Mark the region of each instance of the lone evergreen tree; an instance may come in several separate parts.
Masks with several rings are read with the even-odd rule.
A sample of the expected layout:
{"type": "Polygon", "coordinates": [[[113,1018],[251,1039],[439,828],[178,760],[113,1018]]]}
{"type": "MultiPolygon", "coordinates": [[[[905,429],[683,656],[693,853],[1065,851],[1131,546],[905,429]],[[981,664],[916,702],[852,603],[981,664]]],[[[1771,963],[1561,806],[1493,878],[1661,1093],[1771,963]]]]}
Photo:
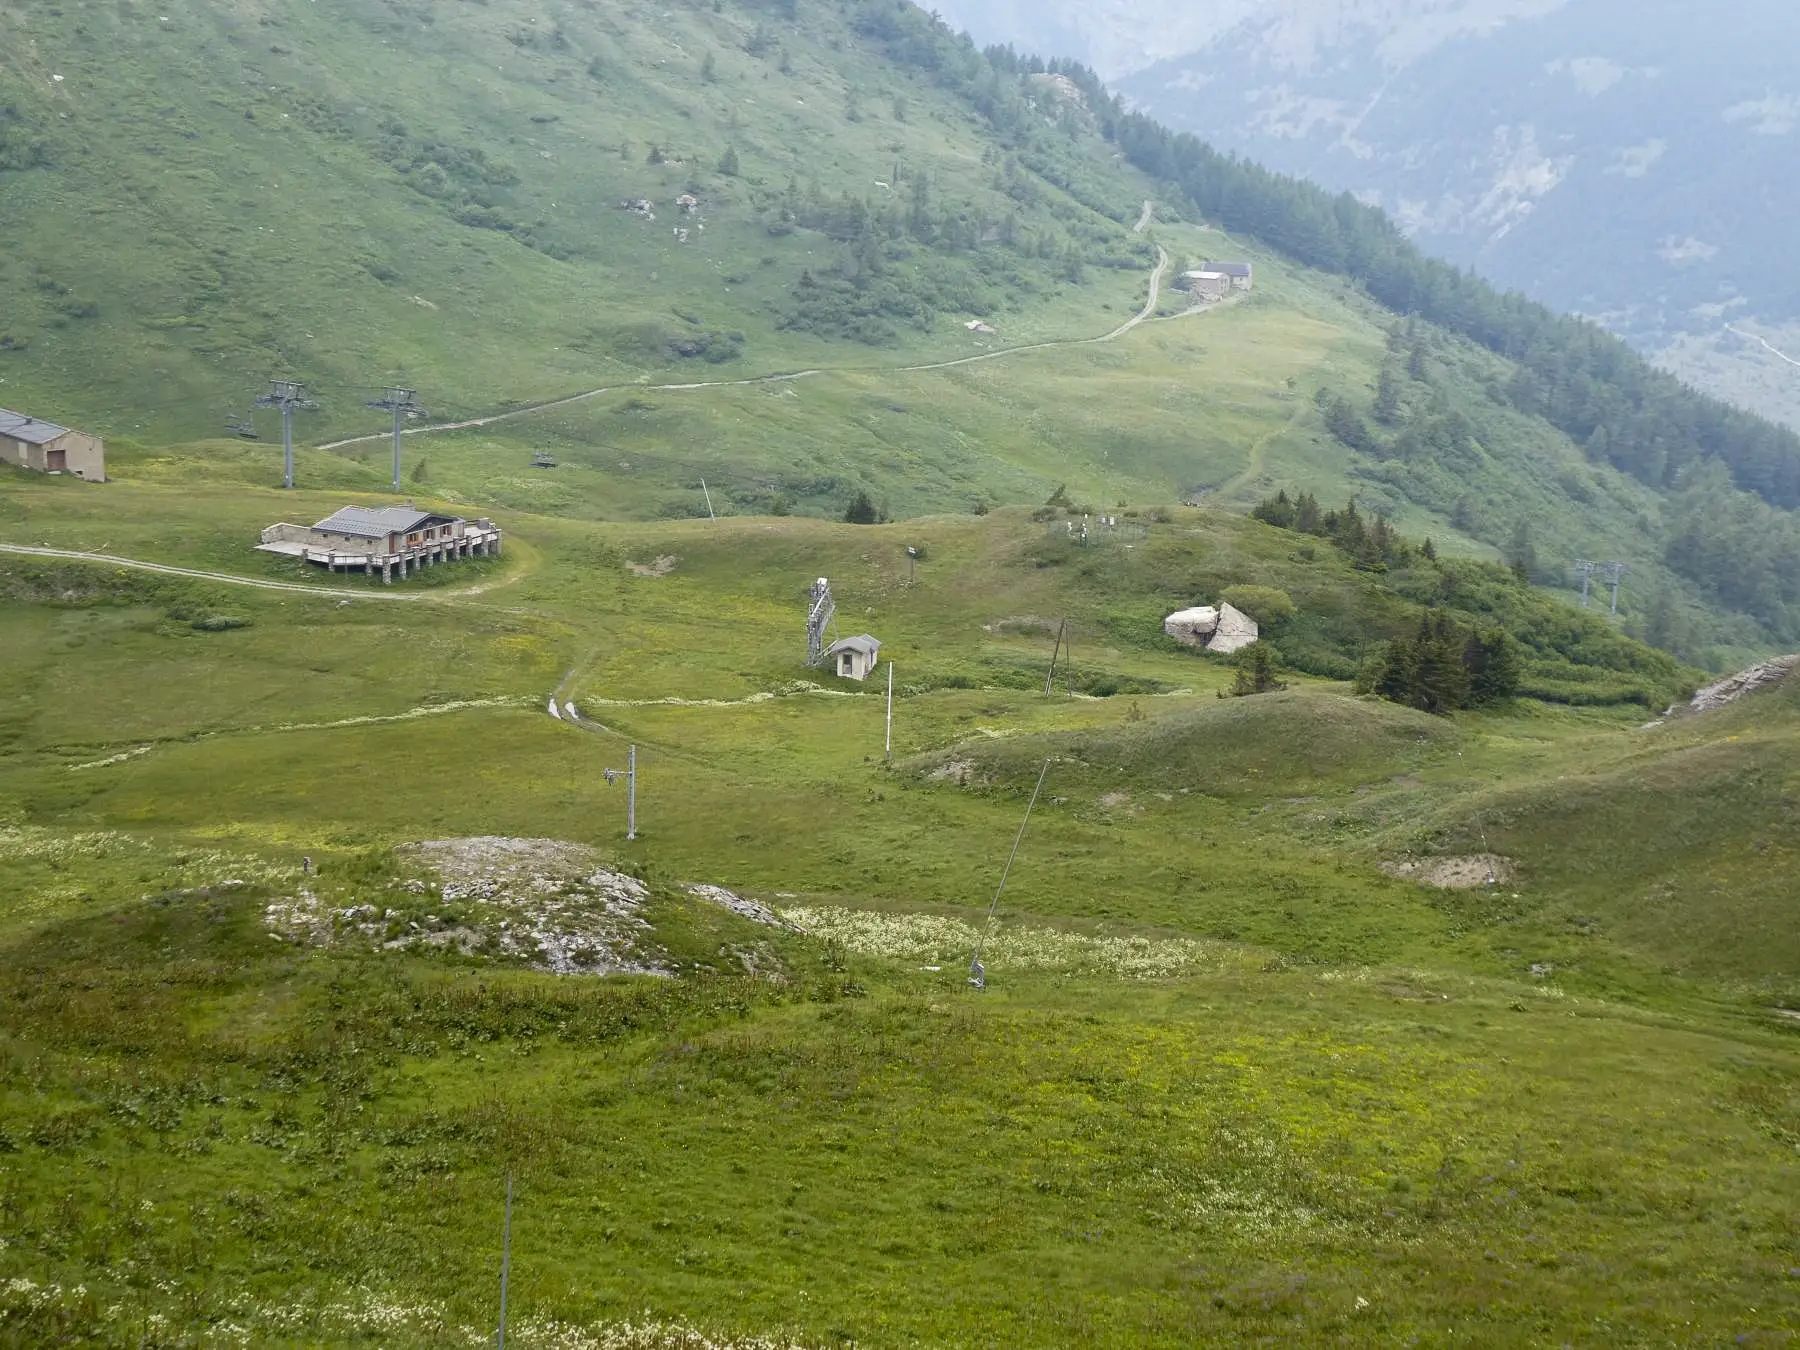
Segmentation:
{"type": "Polygon", "coordinates": [[[741,173],[741,166],[738,154],[734,146],[728,145],[719,163],[719,171],[723,176],[736,177],[741,173]]]}
{"type": "Polygon", "coordinates": [[[866,491],[858,490],[850,500],[845,510],[844,519],[846,523],[862,525],[874,525],[878,519],[878,511],[872,499],[866,491]]]}
{"type": "Polygon", "coordinates": [[[1228,693],[1232,697],[1246,697],[1285,689],[1288,685],[1277,677],[1277,653],[1271,644],[1265,641],[1257,641],[1239,651],[1235,659],[1235,679],[1228,693]]]}
{"type": "Polygon", "coordinates": [[[1399,419],[1401,408],[1401,378],[1391,363],[1383,366],[1378,378],[1377,393],[1372,412],[1376,420],[1384,425],[1393,426],[1399,419]]]}

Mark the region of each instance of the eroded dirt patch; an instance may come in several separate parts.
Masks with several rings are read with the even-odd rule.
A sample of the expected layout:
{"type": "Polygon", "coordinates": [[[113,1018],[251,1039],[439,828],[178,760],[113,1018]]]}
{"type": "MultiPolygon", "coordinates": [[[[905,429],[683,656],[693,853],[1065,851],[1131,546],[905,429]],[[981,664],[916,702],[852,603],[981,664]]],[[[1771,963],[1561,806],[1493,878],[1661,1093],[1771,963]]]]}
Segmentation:
{"type": "Polygon", "coordinates": [[[675,555],[664,555],[658,557],[649,563],[627,562],[626,567],[636,576],[647,578],[659,578],[669,576],[679,564],[679,557],[675,555]]]}
{"type": "Polygon", "coordinates": [[[1378,866],[1389,876],[1443,889],[1464,890],[1509,883],[1516,873],[1513,861],[1493,853],[1457,856],[1407,859],[1383,862],[1378,866]]]}

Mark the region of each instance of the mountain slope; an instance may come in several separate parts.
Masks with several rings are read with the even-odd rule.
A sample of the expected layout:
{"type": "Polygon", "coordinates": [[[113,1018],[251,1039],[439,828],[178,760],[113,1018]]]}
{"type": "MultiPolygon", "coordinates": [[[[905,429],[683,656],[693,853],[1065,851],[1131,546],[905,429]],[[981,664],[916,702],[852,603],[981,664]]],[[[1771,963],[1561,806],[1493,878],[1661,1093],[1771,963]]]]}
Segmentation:
{"type": "Polygon", "coordinates": [[[425,388],[438,411],[467,413],[677,367],[772,370],[819,362],[845,338],[891,350],[970,350],[959,320],[989,317],[1017,336],[1084,336],[1104,328],[1103,304],[1128,302],[1153,254],[1129,233],[1146,191],[1092,139],[1020,137],[1009,163],[994,159],[994,123],[1033,116],[1028,85],[980,115],[960,96],[870,50],[911,32],[865,35],[865,6],[809,8],[797,22],[778,8],[684,8],[653,24],[615,7],[546,12],[521,0],[447,8],[333,0],[328,3],[0,10],[0,124],[15,152],[0,155],[0,209],[14,223],[0,268],[0,373],[6,398],[155,439],[215,430],[273,375],[295,374],[329,397],[318,430],[347,427],[360,390],[392,379],[425,388]]]}
{"type": "MultiPolygon", "coordinates": [[[[1692,0],[1502,0],[1480,5],[1404,0],[1375,6],[1304,0],[1254,6],[1217,1],[1201,6],[1070,7],[1067,19],[1084,41],[1062,51],[1085,52],[1137,106],[1226,148],[1383,204],[1427,250],[1478,268],[1486,277],[1558,307],[1596,315],[1675,371],[1726,397],[1800,425],[1800,374],[1782,355],[1799,356],[1800,296],[1792,281],[1782,224],[1795,210],[1784,170],[1796,125],[1796,34],[1788,7],[1769,0],[1733,5],[1728,22],[1692,0]]],[[[983,38],[1046,48],[1018,11],[973,0],[949,9],[983,38]]]]}
{"type": "MultiPolygon", "coordinates": [[[[305,379],[323,407],[301,417],[300,435],[341,448],[304,466],[309,484],[381,491],[380,416],[362,406],[388,381],[417,387],[434,420],[455,423],[590,392],[543,412],[415,439],[409,480],[449,501],[606,517],[738,511],[837,514],[858,490],[897,515],[1043,500],[1061,482],[1095,505],[1208,495],[1240,508],[1281,487],[1351,495],[1454,550],[1534,553],[1540,582],[1566,585],[1565,559],[1601,555],[1633,566],[1623,611],[1634,629],[1710,666],[1734,665],[1785,642],[1800,617],[1793,503],[1800,491],[1800,455],[1770,429],[1665,390],[1590,334],[1422,260],[1383,220],[1241,165],[1220,167],[1144,118],[1125,116],[1098,82],[984,54],[900,0],[681,8],[654,22],[622,5],[544,14],[523,3],[402,11],[363,0],[269,4],[254,9],[197,2],[166,14],[10,9],[0,16],[9,150],[0,193],[22,225],[0,265],[8,341],[0,354],[0,398],[115,436],[115,471],[185,482],[147,447],[217,431],[276,376],[305,379]],[[1258,290],[1242,303],[1193,311],[1159,271],[1240,254],[1258,264],[1258,290]],[[1342,437],[1343,416],[1395,393],[1397,364],[1416,370],[1374,434],[1342,437]],[[1438,320],[1409,330],[1345,280],[1294,266],[1293,258],[1350,276],[1388,304],[1438,320]],[[1076,345],[1116,332],[1148,302],[1152,321],[1110,344],[1076,345]],[[1190,223],[1197,210],[1287,251],[1190,223]],[[1711,458],[1730,467],[1728,482],[1690,472],[1711,458]],[[555,475],[529,469],[532,450],[555,452],[555,475]],[[734,385],[799,370],[807,379],[734,385]]],[[[213,472],[262,482],[268,451],[211,444],[213,472]]]]}

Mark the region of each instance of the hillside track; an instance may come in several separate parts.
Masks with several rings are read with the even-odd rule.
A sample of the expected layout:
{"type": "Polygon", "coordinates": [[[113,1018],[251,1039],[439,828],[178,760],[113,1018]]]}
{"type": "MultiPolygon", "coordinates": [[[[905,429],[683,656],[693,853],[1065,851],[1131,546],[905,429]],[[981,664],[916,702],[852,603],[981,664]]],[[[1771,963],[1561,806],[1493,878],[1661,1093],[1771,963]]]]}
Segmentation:
{"type": "Polygon", "coordinates": [[[474,597],[521,579],[526,573],[519,572],[494,582],[470,587],[423,592],[415,591],[361,589],[355,590],[239,576],[227,573],[188,568],[100,553],[0,543],[0,554],[82,562],[264,590],[293,593],[322,598],[413,602],[474,597]]]}
{"type": "MultiPolygon", "coordinates": [[[[402,435],[413,437],[482,428],[616,394],[655,392],[668,393],[754,387],[798,382],[829,375],[869,375],[926,373],[1007,358],[1028,353],[1096,345],[1115,342],[1153,318],[1172,261],[1164,248],[1158,247],[1156,263],[1150,275],[1146,302],[1139,312],[1116,329],[1097,337],[1059,340],[1009,347],[945,361],[898,367],[841,367],[808,369],[733,380],[655,384],[631,384],[606,386],[481,417],[402,429],[402,435]]],[[[391,433],[379,433],[327,442],[315,448],[326,451],[391,440],[391,433]]]]}

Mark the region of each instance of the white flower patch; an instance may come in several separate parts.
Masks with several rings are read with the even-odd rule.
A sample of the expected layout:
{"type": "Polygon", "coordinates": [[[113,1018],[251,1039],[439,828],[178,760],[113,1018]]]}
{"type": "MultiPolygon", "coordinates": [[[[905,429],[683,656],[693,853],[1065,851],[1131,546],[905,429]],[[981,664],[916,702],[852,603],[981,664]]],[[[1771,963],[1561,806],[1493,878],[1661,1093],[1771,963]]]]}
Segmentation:
{"type": "Polygon", "coordinates": [[[0,825],[0,862],[42,861],[60,863],[86,858],[99,858],[146,850],[147,845],[126,835],[111,831],[74,833],[60,833],[33,826],[0,825]]]}
{"type": "MultiPolygon", "coordinates": [[[[1184,938],[1096,937],[1043,928],[1030,928],[998,924],[984,945],[984,961],[990,969],[1027,969],[1100,974],[1129,979],[1161,979],[1224,968],[1231,949],[1222,944],[1184,938]]],[[[980,941],[980,928],[962,919],[924,914],[901,914],[833,907],[796,906],[781,910],[781,916],[809,935],[838,944],[859,955],[946,965],[970,956],[980,941]]]]}
{"type": "MultiPolygon", "coordinates": [[[[809,1350],[805,1345],[782,1338],[722,1336],[708,1333],[686,1324],[657,1321],[646,1315],[643,1321],[580,1326],[539,1318],[527,1318],[508,1330],[508,1341],[526,1350],[809,1350]]],[[[491,1344],[491,1336],[483,1334],[478,1344],[491,1344]]]]}
{"type": "MultiPolygon", "coordinates": [[[[276,1337],[311,1340],[318,1337],[387,1343],[477,1346],[493,1345],[493,1329],[452,1324],[443,1305],[361,1288],[329,1301],[304,1297],[291,1304],[262,1303],[241,1294],[225,1301],[229,1318],[214,1322],[201,1333],[204,1345],[221,1347],[251,1345],[276,1337]]],[[[531,1315],[514,1321],[508,1326],[508,1341],[524,1350],[812,1350],[785,1337],[732,1336],[709,1333],[686,1323],[661,1321],[646,1312],[641,1319],[584,1326],[531,1315]]],[[[86,1289],[16,1277],[0,1282],[0,1331],[14,1318],[73,1308],[86,1296],[86,1289]]],[[[109,1324],[135,1323],[166,1333],[175,1325],[168,1313],[139,1305],[113,1304],[104,1309],[103,1318],[109,1324]]]]}

